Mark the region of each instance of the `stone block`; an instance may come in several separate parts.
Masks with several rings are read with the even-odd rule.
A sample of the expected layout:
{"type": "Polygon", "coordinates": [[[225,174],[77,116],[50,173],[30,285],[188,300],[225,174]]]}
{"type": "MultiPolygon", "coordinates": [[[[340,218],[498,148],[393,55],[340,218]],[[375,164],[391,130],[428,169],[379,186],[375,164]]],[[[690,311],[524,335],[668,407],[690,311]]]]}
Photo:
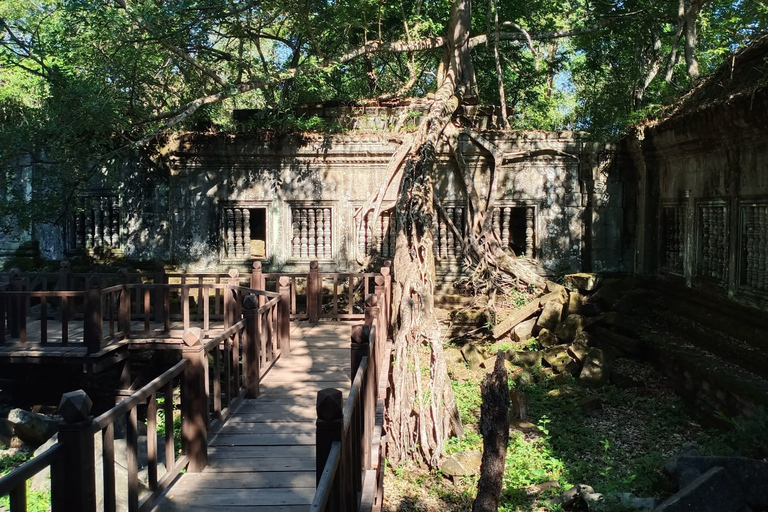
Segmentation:
{"type": "Polygon", "coordinates": [[[529,319],[517,325],[514,329],[512,335],[512,339],[517,342],[525,342],[531,339],[533,329],[536,323],[536,319],[529,319]]]}
{"type": "Polygon", "coordinates": [[[441,464],[440,469],[443,474],[453,477],[473,476],[478,474],[482,460],[482,452],[473,449],[473,451],[459,452],[451,455],[441,464]]]}
{"type": "Polygon", "coordinates": [[[572,360],[568,353],[568,347],[565,345],[558,345],[548,349],[543,352],[543,360],[558,373],[563,373],[568,365],[572,360]]]}
{"type": "Polygon", "coordinates": [[[461,350],[463,357],[470,369],[474,370],[480,367],[487,357],[486,351],[476,345],[470,344],[466,344],[461,350]]]}
{"type": "Polygon", "coordinates": [[[58,421],[45,416],[21,409],[16,408],[11,410],[8,415],[7,420],[12,427],[14,434],[26,444],[31,445],[38,446],[45,443],[58,431],[58,421]]]}
{"type": "Polygon", "coordinates": [[[557,339],[553,333],[548,329],[542,329],[539,333],[537,337],[538,343],[543,347],[549,347],[553,346],[557,344],[557,339]]]}
{"type": "Polygon", "coordinates": [[[556,336],[561,343],[571,343],[576,337],[576,335],[584,330],[585,324],[583,317],[577,314],[570,314],[557,328],[555,331],[556,336]]]}
{"type": "Polygon", "coordinates": [[[714,468],[719,467],[723,468],[730,477],[737,492],[749,506],[755,509],[763,509],[768,508],[768,461],[738,457],[710,456],[702,456],[697,453],[679,455],[667,469],[678,478],[681,487],[686,487],[701,475],[714,468]]]}
{"type": "Polygon", "coordinates": [[[513,313],[495,326],[492,331],[493,339],[498,339],[504,336],[519,324],[533,316],[539,311],[539,302],[534,300],[513,313]]]}
{"type": "Polygon", "coordinates": [[[569,354],[573,359],[581,363],[585,360],[590,348],[587,343],[582,340],[575,340],[568,348],[569,354]]]}
{"type": "Polygon", "coordinates": [[[569,274],[565,276],[565,286],[570,290],[576,290],[583,292],[592,291],[596,289],[601,278],[597,275],[592,273],[576,273],[574,274],[569,274]]]}
{"type": "Polygon", "coordinates": [[[568,314],[581,314],[582,308],[582,303],[583,297],[578,290],[573,290],[569,295],[568,310],[568,314]]]}
{"type": "Polygon", "coordinates": [[[591,348],[584,359],[582,370],[579,376],[580,381],[585,385],[598,387],[607,383],[611,372],[611,364],[604,351],[598,348],[591,348]]]}
{"type": "Polygon", "coordinates": [[[537,351],[517,351],[515,354],[515,363],[527,368],[533,367],[541,364],[542,356],[541,352],[537,351]]]}
{"type": "Polygon", "coordinates": [[[563,304],[554,300],[546,303],[535,325],[534,332],[539,332],[543,329],[547,329],[550,331],[554,332],[562,319],[563,309],[563,304]]]}
{"type": "Polygon", "coordinates": [[[677,493],[669,498],[656,508],[656,512],[743,512],[746,502],[740,495],[739,490],[735,488],[725,469],[721,467],[714,467],[695,479],[677,493]]]}

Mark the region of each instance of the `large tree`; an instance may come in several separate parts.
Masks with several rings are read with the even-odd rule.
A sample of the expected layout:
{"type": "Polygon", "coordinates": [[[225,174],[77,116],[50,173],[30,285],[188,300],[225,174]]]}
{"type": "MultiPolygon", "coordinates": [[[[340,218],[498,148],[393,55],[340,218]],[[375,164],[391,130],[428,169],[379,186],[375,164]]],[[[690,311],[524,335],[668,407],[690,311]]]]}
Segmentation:
{"type": "Polygon", "coordinates": [[[398,233],[395,266],[396,337],[391,399],[387,410],[394,461],[414,458],[435,466],[447,435],[461,431],[443,356],[443,343],[434,313],[433,225],[442,208],[433,191],[436,152],[447,147],[455,159],[457,178],[464,181],[468,213],[465,227],[446,222],[461,237],[465,258],[483,280],[500,287],[539,285],[541,279],[504,251],[492,227],[495,167],[510,158],[534,158],[539,155],[505,155],[461,116],[465,103],[501,103],[504,127],[538,128],[595,127],[609,133],[637,111],[688,84],[715,61],[712,55],[751,39],[766,28],[768,10],[762,2],[714,0],[633,0],[604,2],[528,0],[524,1],[416,0],[411,2],[372,0],[114,0],[2,0],[0,12],[0,161],[11,164],[27,163],[35,168],[33,190],[48,208],[40,208],[7,174],[2,209],[18,222],[23,214],[61,216],[49,206],[66,204],[60,194],[74,194],[96,173],[109,174],[110,165],[136,149],[162,160],[164,136],[175,130],[232,129],[231,109],[275,107],[272,122],[306,126],[309,120],[291,119],[289,106],[300,102],[424,96],[430,104],[416,131],[403,135],[401,146],[390,162],[387,182],[360,212],[378,215],[387,185],[400,184],[396,212],[398,233]],[[467,142],[481,147],[491,169],[487,196],[477,192],[460,148],[467,142]]]}

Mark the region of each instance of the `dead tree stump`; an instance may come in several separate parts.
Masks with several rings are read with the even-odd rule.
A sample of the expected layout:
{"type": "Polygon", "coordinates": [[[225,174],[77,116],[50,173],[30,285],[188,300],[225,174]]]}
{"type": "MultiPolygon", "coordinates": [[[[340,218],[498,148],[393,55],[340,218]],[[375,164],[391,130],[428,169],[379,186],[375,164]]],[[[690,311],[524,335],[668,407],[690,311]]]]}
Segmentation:
{"type": "Polygon", "coordinates": [[[510,401],[506,369],[504,365],[505,358],[503,352],[498,352],[493,372],[486,376],[481,385],[482,402],[481,409],[481,431],[484,446],[481,467],[481,474],[478,484],[478,493],[473,505],[472,512],[495,512],[498,508],[502,487],[509,433],[508,413],[510,401]]]}

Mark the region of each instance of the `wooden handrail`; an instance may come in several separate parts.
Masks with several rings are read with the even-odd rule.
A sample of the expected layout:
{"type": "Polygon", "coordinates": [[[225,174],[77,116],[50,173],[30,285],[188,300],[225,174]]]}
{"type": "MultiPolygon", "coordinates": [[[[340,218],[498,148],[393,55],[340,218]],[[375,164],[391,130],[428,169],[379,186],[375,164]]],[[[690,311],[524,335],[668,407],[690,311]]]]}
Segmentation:
{"type": "Polygon", "coordinates": [[[333,482],[336,477],[340,465],[341,457],[341,442],[333,442],[329,452],[327,462],[317,485],[317,489],[310,507],[310,512],[323,512],[328,504],[331,494],[331,489],[333,482]]]}
{"type": "MultiPolygon", "coordinates": [[[[10,494],[20,487],[26,492],[26,482],[36,474],[50,466],[57,461],[61,454],[60,449],[60,445],[54,444],[43,452],[17,467],[6,475],[0,477],[0,496],[10,494]]],[[[16,512],[11,506],[11,512],[16,512]]]]}
{"type": "Polygon", "coordinates": [[[188,361],[183,359],[135,392],[128,398],[96,418],[91,428],[94,434],[113,422],[133,408],[140,404],[152,394],[181,374],[188,365],[188,361]]]}

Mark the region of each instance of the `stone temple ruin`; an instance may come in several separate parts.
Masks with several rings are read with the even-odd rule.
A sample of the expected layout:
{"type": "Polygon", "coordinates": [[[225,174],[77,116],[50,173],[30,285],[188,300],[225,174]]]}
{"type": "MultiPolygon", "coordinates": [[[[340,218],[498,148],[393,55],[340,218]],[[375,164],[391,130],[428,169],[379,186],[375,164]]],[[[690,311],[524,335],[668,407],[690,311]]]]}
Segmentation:
{"type": "MultiPolygon", "coordinates": [[[[396,131],[398,119],[413,107],[316,108],[306,112],[341,128],[339,134],[276,137],[265,134],[180,134],[165,147],[168,168],[145,163],[127,167],[115,188],[99,182],[81,198],[81,207],[63,227],[37,229],[40,251],[45,259],[60,259],[79,252],[111,252],[136,260],[163,259],[195,271],[239,267],[249,271],[251,260],[262,259],[266,268],[304,268],[311,259],[332,270],[352,270],[394,256],[394,233],[390,225],[390,211],[397,194],[397,182],[391,187],[376,225],[355,216],[358,210],[383,183],[387,164],[402,139],[396,131]]],[[[502,132],[487,130],[483,133],[514,158],[497,169],[498,185],[494,223],[504,245],[546,274],[592,268],[602,271],[631,271],[631,240],[624,235],[625,197],[632,197],[633,181],[622,175],[613,146],[591,142],[587,134],[572,132],[502,132]]],[[[446,212],[458,226],[466,204],[452,171],[457,167],[445,147],[438,158],[440,180],[436,187],[446,212]]],[[[455,274],[461,263],[459,245],[441,217],[435,230],[437,265],[447,277],[455,274]]],[[[486,194],[490,180],[487,157],[477,146],[465,141],[463,149],[481,194],[486,194]]],[[[495,121],[493,109],[476,109],[475,123],[487,127],[495,121]]]]}

